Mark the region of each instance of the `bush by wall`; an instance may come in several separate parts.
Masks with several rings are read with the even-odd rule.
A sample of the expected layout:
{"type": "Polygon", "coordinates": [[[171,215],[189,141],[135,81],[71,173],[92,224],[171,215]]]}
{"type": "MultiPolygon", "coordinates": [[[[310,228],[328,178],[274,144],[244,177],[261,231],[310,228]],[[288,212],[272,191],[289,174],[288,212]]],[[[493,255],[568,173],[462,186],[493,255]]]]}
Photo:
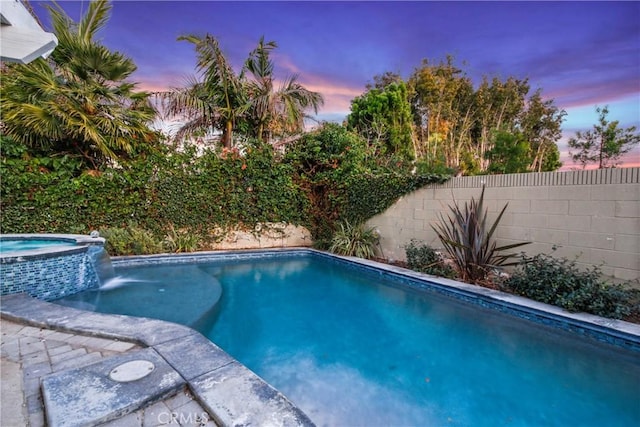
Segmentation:
{"type": "Polygon", "coordinates": [[[445,263],[442,255],[429,245],[425,244],[421,244],[415,240],[412,240],[405,248],[407,263],[407,267],[412,270],[442,277],[451,278],[455,278],[455,270],[445,263]]]}
{"type": "Polygon", "coordinates": [[[630,306],[631,294],[619,285],[608,285],[602,279],[602,274],[597,266],[584,272],[577,269],[576,263],[565,258],[556,258],[542,253],[533,257],[522,256],[522,263],[518,271],[504,282],[506,289],[523,296],[542,302],[552,304],[573,312],[582,311],[606,317],[621,318],[631,313],[632,309],[630,306]]]}

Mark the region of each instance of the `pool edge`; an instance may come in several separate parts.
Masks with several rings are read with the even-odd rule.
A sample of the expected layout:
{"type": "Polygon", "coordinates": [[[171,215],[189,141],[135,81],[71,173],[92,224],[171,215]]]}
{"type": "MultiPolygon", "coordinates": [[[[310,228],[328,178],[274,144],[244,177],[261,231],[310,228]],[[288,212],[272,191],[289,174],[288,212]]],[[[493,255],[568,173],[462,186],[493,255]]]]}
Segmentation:
{"type": "MultiPolygon", "coordinates": [[[[323,255],[341,259],[345,262],[372,269],[381,270],[386,274],[402,277],[410,281],[427,282],[430,289],[439,293],[461,300],[516,316],[523,319],[572,332],[577,332],[592,339],[628,349],[633,351],[640,352],[640,325],[620,320],[608,318],[581,312],[570,312],[554,305],[543,303],[521,296],[497,290],[413,271],[402,267],[390,265],[371,260],[352,257],[348,257],[317,251],[323,255]]],[[[425,286],[414,286],[418,289],[425,289],[425,286]]]]}

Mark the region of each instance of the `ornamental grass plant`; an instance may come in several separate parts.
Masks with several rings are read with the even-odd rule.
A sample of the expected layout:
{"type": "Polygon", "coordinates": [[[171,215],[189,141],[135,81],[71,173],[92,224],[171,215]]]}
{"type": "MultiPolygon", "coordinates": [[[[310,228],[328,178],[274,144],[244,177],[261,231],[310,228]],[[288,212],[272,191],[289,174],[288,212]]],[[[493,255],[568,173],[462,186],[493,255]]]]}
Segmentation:
{"type": "Polygon", "coordinates": [[[339,223],[339,229],[335,232],[331,241],[330,251],[340,255],[352,256],[369,259],[375,257],[375,249],[379,242],[379,235],[375,228],[366,228],[362,225],[352,225],[347,221],[339,223]]]}

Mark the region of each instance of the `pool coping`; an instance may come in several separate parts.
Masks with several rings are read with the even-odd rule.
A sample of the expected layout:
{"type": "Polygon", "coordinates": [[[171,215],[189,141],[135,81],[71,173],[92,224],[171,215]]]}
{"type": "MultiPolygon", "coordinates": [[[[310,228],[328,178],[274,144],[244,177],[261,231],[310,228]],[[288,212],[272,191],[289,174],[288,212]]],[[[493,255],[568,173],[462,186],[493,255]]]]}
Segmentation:
{"type": "MultiPolygon", "coordinates": [[[[135,343],[154,350],[183,377],[194,396],[219,425],[257,425],[272,424],[276,420],[281,425],[294,425],[313,426],[313,421],[281,393],[197,331],[185,326],[161,320],[130,316],[95,313],[39,300],[24,294],[2,296],[0,307],[0,317],[19,323],[95,337],[106,338],[135,343]],[[198,354],[190,359],[184,354],[198,354]]],[[[272,249],[202,252],[187,254],[165,254],[129,257],[113,257],[114,263],[155,263],[169,258],[175,260],[195,259],[203,262],[212,258],[259,257],[294,254],[298,255],[313,254],[342,261],[353,266],[369,269],[383,275],[394,275],[409,281],[409,286],[431,290],[484,306],[505,307],[507,312],[537,322],[573,331],[591,331],[582,335],[640,352],[640,325],[583,313],[570,313],[560,308],[503,292],[416,272],[403,268],[365,259],[341,256],[309,248],[276,248],[272,249]]]]}

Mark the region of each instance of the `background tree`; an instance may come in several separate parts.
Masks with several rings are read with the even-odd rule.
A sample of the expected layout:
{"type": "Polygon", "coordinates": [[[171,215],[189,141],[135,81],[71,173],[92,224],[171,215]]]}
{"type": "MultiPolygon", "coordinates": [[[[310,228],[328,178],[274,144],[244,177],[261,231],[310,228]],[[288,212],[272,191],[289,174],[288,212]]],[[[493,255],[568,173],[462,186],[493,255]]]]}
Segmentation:
{"type": "Polygon", "coordinates": [[[90,3],[86,13],[78,23],[73,22],[58,5],[48,8],[59,44],[50,57],[50,63],[41,58],[27,65],[11,64],[3,69],[0,97],[2,104],[2,118],[4,125],[4,133],[16,141],[51,154],[70,154],[81,157],[84,163],[92,169],[99,169],[106,163],[115,159],[122,161],[158,139],[159,134],[150,129],[149,125],[155,116],[155,111],[148,101],[149,93],[135,91],[135,84],[125,80],[137,69],[133,61],[120,53],[111,51],[93,39],[99,30],[105,26],[108,20],[111,6],[107,1],[99,0],[90,3]]]}
{"type": "Polygon", "coordinates": [[[253,137],[260,139],[265,142],[270,142],[274,136],[283,136],[293,133],[303,132],[304,126],[305,109],[312,108],[316,114],[318,109],[323,103],[323,98],[319,93],[307,90],[297,81],[298,75],[287,76],[277,89],[274,74],[274,64],[270,57],[270,52],[277,47],[275,42],[265,42],[263,36],[257,46],[250,54],[245,63],[244,69],[248,72],[249,79],[246,85],[247,96],[250,106],[248,110],[248,118],[253,137]]]}
{"type": "Polygon", "coordinates": [[[175,139],[179,140],[203,133],[212,133],[217,130],[222,131],[221,142],[223,147],[231,148],[233,144],[233,133],[237,123],[250,107],[244,88],[243,75],[235,72],[227,58],[222,51],[216,38],[207,33],[203,38],[193,35],[180,36],[177,40],[183,40],[194,44],[197,58],[196,65],[196,71],[200,73],[200,78],[193,78],[184,88],[177,88],[164,95],[168,100],[168,114],[182,118],[186,120],[175,135],[175,139]]]}
{"type": "Polygon", "coordinates": [[[460,166],[465,151],[470,143],[470,132],[474,118],[472,114],[473,86],[470,78],[465,75],[462,69],[455,65],[453,56],[447,56],[446,60],[434,64],[425,58],[421,67],[417,68],[408,80],[410,99],[417,134],[416,149],[418,156],[429,165],[433,167],[442,164],[450,168],[456,168],[460,166]]]}
{"type": "Polygon", "coordinates": [[[404,159],[413,159],[414,155],[411,108],[408,99],[406,84],[402,81],[389,83],[382,88],[372,88],[360,96],[351,101],[351,112],[347,118],[347,128],[356,132],[365,138],[376,156],[384,156],[395,155],[404,159]]]}
{"type": "Polygon", "coordinates": [[[512,77],[504,79],[484,77],[478,87],[474,88],[472,81],[454,61],[453,56],[447,56],[446,60],[435,62],[425,59],[420,67],[415,70],[408,81],[410,99],[416,132],[415,143],[419,166],[440,169],[446,168],[465,174],[474,174],[488,172],[493,155],[487,156],[488,151],[492,153],[496,132],[506,132],[513,135],[520,135],[531,146],[530,163],[526,170],[532,171],[555,170],[561,165],[556,142],[561,136],[561,124],[566,113],[557,108],[552,100],[544,100],[539,89],[529,96],[530,88],[528,81],[512,77]]]}
{"type": "Polygon", "coordinates": [[[607,115],[609,112],[607,105],[603,108],[595,108],[598,115],[598,123],[593,126],[593,130],[583,132],[578,131],[575,136],[568,141],[568,146],[572,149],[579,150],[575,152],[570,151],[573,161],[579,164],[584,168],[589,164],[596,163],[600,169],[611,167],[615,167],[619,162],[620,157],[632,150],[634,146],[640,142],[640,134],[636,133],[636,127],[620,128],[619,121],[607,121],[607,115]]]}
{"type": "Polygon", "coordinates": [[[473,108],[475,116],[475,123],[472,132],[472,143],[471,148],[475,158],[480,160],[480,171],[486,171],[489,166],[489,162],[485,154],[492,149],[494,133],[500,131],[513,132],[517,126],[517,119],[524,109],[526,96],[529,90],[528,80],[520,80],[510,77],[505,82],[495,77],[490,81],[485,77],[480,86],[475,92],[473,108]]]}
{"type": "Polygon", "coordinates": [[[493,147],[485,153],[485,157],[490,163],[487,172],[493,174],[523,173],[528,171],[529,166],[531,163],[532,152],[530,143],[525,139],[523,134],[519,133],[511,133],[503,131],[499,131],[495,133],[493,147]]]}
{"type": "Polygon", "coordinates": [[[530,143],[533,156],[528,170],[537,172],[552,171],[556,170],[563,165],[559,160],[560,154],[556,142],[562,137],[562,131],[561,126],[566,114],[565,110],[561,110],[553,104],[553,100],[543,100],[540,88],[533,93],[526,102],[526,109],[522,111],[518,119],[518,128],[525,140],[530,143]]]}

